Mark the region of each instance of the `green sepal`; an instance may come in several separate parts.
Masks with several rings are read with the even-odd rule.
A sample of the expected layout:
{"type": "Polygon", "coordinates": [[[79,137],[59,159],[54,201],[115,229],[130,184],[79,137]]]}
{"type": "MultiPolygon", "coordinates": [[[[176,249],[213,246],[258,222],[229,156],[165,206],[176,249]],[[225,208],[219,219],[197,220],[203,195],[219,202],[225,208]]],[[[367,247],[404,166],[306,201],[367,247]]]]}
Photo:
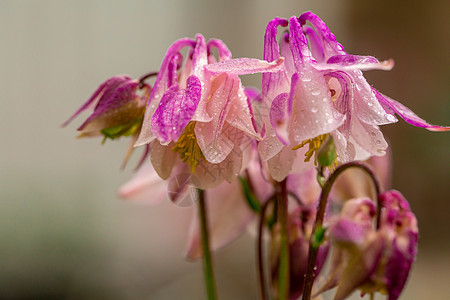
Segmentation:
{"type": "Polygon", "coordinates": [[[103,138],[102,144],[108,139],[114,140],[123,136],[130,136],[134,134],[140,129],[142,120],[143,118],[141,117],[136,119],[135,119],[127,123],[118,125],[103,129],[100,131],[104,136],[104,140],[103,138]]]}
{"type": "Polygon", "coordinates": [[[246,179],[242,177],[239,177],[239,178],[243,192],[248,204],[252,210],[258,213],[262,212],[261,211],[261,205],[256,196],[251,189],[246,179]]]}
{"type": "Polygon", "coordinates": [[[322,166],[326,167],[331,166],[335,163],[337,156],[335,146],[333,139],[330,135],[320,148],[318,152],[318,163],[322,166]]]}
{"type": "Polygon", "coordinates": [[[312,247],[316,249],[319,248],[324,241],[325,239],[325,235],[326,229],[321,226],[320,225],[315,231],[312,244],[312,247]]]}

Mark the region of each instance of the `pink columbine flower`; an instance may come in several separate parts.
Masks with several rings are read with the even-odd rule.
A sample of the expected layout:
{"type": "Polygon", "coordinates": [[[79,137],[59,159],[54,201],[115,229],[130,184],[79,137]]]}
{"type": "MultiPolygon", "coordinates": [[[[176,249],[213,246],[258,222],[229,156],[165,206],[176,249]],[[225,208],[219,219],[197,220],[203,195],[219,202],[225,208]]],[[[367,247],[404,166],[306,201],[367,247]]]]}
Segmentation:
{"type": "Polygon", "coordinates": [[[362,294],[372,293],[377,291],[388,295],[388,300],[397,300],[405,284],[417,252],[417,240],[418,234],[417,221],[414,215],[410,210],[408,203],[398,191],[388,191],[380,195],[383,207],[379,229],[373,230],[373,222],[375,215],[375,205],[367,198],[349,200],[344,206],[339,218],[330,225],[329,236],[335,247],[332,259],[332,264],[329,277],[318,293],[338,285],[334,300],[346,299],[355,289],[360,289],[362,294]]]}
{"type": "Polygon", "coordinates": [[[381,156],[385,154],[387,144],[378,126],[396,122],[395,113],[412,125],[425,128],[432,131],[447,131],[450,127],[442,127],[428,124],[403,105],[383,95],[370,86],[362,75],[362,71],[373,69],[390,70],[393,66],[393,60],[379,62],[375,57],[350,55],[346,53],[322,20],[309,11],[299,17],[293,17],[289,19],[277,18],[268,23],[265,38],[264,60],[270,61],[285,57],[284,68],[277,72],[263,74],[263,84],[262,89],[264,105],[269,112],[263,116],[265,127],[265,138],[259,145],[259,151],[264,161],[268,162],[273,178],[280,181],[291,171],[300,166],[293,161],[299,158],[295,149],[308,145],[305,162],[309,160],[328,135],[333,136],[339,161],[344,162],[355,160],[366,159],[371,156],[381,156]],[[289,26],[289,31],[283,35],[279,45],[277,41],[277,26],[289,26]],[[313,27],[306,25],[308,20],[313,27]]]}
{"type": "Polygon", "coordinates": [[[77,130],[81,132],[78,137],[85,137],[104,136],[104,141],[107,139],[116,139],[125,136],[131,136],[132,140],[127,154],[125,158],[125,162],[133,150],[133,146],[138,136],[141,127],[147,100],[150,93],[151,87],[147,84],[131,78],[127,75],[119,75],[110,78],[100,85],[92,95],[62,126],[68,125],[71,121],[81,113],[87,110],[92,110],[92,113],[77,130]]]}
{"type": "Polygon", "coordinates": [[[237,75],[275,71],[281,67],[283,59],[270,63],[254,59],[244,58],[231,60],[231,53],[223,42],[213,39],[206,43],[204,37],[199,34],[195,40],[186,38],[177,41],[169,48],[161,66],[148,102],[141,132],[136,145],[151,144],[151,160],[157,173],[164,179],[168,179],[178,157],[189,166],[198,179],[198,187],[205,188],[216,186],[224,179],[230,181],[242,170],[243,146],[248,138],[261,139],[255,129],[252,112],[248,98],[237,75]],[[180,52],[184,47],[188,47],[188,55],[184,60],[180,52]],[[218,63],[211,52],[214,47],[218,52],[218,63]]]}

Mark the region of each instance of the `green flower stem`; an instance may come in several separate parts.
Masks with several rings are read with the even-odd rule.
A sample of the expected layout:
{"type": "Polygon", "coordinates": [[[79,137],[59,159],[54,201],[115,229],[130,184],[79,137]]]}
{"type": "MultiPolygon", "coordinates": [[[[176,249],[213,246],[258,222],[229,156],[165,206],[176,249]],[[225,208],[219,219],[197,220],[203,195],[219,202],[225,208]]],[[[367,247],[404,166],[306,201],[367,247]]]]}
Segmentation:
{"type": "Polygon", "coordinates": [[[317,211],[316,218],[310,239],[310,243],[308,255],[308,261],[307,270],[305,276],[305,281],[302,300],[310,300],[315,274],[316,263],[318,251],[320,246],[317,242],[317,238],[323,230],[323,221],[328,198],[328,196],[334,183],[339,175],[344,171],[350,168],[358,168],[366,172],[371,178],[376,190],[377,206],[376,228],[378,229],[379,225],[381,209],[381,205],[379,197],[380,191],[380,186],[378,180],[372,170],[367,166],[361,163],[355,162],[351,162],[339,166],[330,176],[325,183],[321,192],[320,199],[317,211]]]}
{"type": "Polygon", "coordinates": [[[271,299],[270,294],[267,288],[265,274],[266,270],[264,262],[263,247],[263,229],[266,222],[266,217],[265,217],[267,209],[271,203],[275,201],[277,197],[273,196],[266,201],[261,207],[259,223],[258,230],[258,236],[256,248],[257,252],[257,261],[258,275],[260,292],[261,300],[271,299]]]}
{"type": "Polygon", "coordinates": [[[279,183],[278,200],[278,220],[281,226],[281,237],[280,254],[279,277],[279,299],[282,300],[288,299],[289,293],[289,251],[287,231],[287,224],[288,196],[286,183],[286,179],[279,183]]]}
{"type": "Polygon", "coordinates": [[[202,241],[203,261],[203,266],[205,283],[207,294],[208,300],[217,299],[216,287],[215,282],[212,263],[212,259],[209,244],[209,239],[207,217],[207,210],[205,200],[205,193],[202,189],[198,189],[199,202],[199,209],[200,225],[202,241]]]}

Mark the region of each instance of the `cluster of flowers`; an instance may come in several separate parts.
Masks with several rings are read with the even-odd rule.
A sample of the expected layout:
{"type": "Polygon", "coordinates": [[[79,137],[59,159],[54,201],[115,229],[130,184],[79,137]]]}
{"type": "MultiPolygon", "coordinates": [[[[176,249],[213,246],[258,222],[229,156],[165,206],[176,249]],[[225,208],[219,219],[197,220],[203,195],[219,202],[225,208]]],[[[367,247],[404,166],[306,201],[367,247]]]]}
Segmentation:
{"type": "MultiPolygon", "coordinates": [[[[280,185],[284,183],[289,204],[286,225],[289,259],[289,299],[295,299],[303,293],[310,249],[320,230],[314,230],[319,199],[327,179],[342,164],[369,159],[373,170],[380,178],[384,188],[388,187],[388,146],[378,126],[397,122],[396,115],[412,125],[434,131],[446,131],[450,128],[430,125],[402,104],[382,94],[367,83],[361,72],[370,69],[390,70],[393,66],[393,60],[380,62],[375,57],[349,55],[320,18],[309,11],[298,17],[276,18],[269,22],[265,35],[263,60],[246,58],[232,59],[230,51],[222,41],[213,38],[207,42],[199,33],[195,39],[180,39],[170,46],[159,70],[135,80],[125,75],[112,77],[102,84],[91,97],[65,124],[84,111],[92,109],[92,114],[78,129],[82,136],[103,136],[105,140],[128,136],[132,138],[125,162],[135,146],[145,145],[144,154],[135,177],[120,189],[121,197],[156,203],[168,197],[180,205],[196,198],[190,191],[204,189],[208,203],[212,249],[220,248],[241,234],[254,217],[260,215],[261,223],[270,229],[272,281],[273,291],[279,294],[280,237],[280,223],[277,218],[267,219],[263,212],[267,207],[278,208],[271,200],[280,194],[280,185]],[[242,85],[239,75],[262,73],[262,91],[242,85]],[[157,76],[152,86],[144,82],[151,76],[157,76]],[[143,163],[149,154],[151,163],[143,163]]],[[[390,300],[397,299],[405,283],[417,250],[417,221],[407,202],[398,191],[386,191],[377,196],[380,207],[363,195],[370,195],[370,181],[349,172],[332,191],[323,226],[314,273],[318,275],[332,246],[331,270],[315,292],[319,293],[337,286],[336,299],[343,299],[358,288],[364,293],[378,291],[388,294],[390,300]]],[[[198,223],[196,218],[191,228],[187,256],[194,259],[202,256],[198,223]]]]}

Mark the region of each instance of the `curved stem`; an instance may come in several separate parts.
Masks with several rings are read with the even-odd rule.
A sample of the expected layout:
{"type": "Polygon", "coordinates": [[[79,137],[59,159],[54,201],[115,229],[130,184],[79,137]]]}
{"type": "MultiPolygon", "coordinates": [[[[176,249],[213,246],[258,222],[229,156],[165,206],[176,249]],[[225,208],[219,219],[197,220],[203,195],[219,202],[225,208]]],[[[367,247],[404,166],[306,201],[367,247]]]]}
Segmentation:
{"type": "Polygon", "coordinates": [[[283,300],[288,299],[289,293],[289,249],[287,231],[287,223],[288,197],[286,179],[281,182],[279,186],[278,197],[278,220],[281,226],[281,242],[280,255],[279,278],[279,299],[283,300]]]}
{"type": "Polygon", "coordinates": [[[370,176],[375,187],[377,202],[377,206],[376,227],[378,230],[381,210],[381,205],[379,197],[380,191],[380,185],[373,171],[367,166],[358,162],[351,162],[339,166],[330,176],[325,183],[321,193],[317,211],[316,218],[312,231],[310,239],[307,270],[305,276],[305,282],[303,292],[303,300],[309,300],[311,297],[312,286],[315,278],[315,268],[319,246],[315,238],[319,230],[323,230],[322,226],[326,207],[329,194],[334,183],[339,175],[346,170],[350,168],[358,168],[366,172],[370,176]]]}
{"type": "Polygon", "coordinates": [[[270,295],[267,289],[265,273],[265,269],[263,253],[263,247],[262,243],[263,237],[263,229],[265,222],[265,215],[268,207],[270,203],[276,199],[275,197],[271,197],[264,203],[261,209],[260,213],[260,217],[258,229],[257,250],[257,257],[258,277],[259,281],[260,295],[262,300],[270,299],[270,295]]]}
{"type": "Polygon", "coordinates": [[[217,298],[215,282],[213,270],[211,254],[209,244],[209,239],[207,217],[207,210],[205,200],[205,193],[202,189],[198,189],[199,202],[199,207],[200,227],[202,240],[203,262],[204,277],[208,300],[215,299],[217,298]]]}
{"type": "Polygon", "coordinates": [[[148,73],[144,75],[142,75],[139,79],[139,88],[142,88],[144,85],[144,81],[149,78],[157,75],[159,73],[157,72],[151,72],[149,73],[148,73]]]}

